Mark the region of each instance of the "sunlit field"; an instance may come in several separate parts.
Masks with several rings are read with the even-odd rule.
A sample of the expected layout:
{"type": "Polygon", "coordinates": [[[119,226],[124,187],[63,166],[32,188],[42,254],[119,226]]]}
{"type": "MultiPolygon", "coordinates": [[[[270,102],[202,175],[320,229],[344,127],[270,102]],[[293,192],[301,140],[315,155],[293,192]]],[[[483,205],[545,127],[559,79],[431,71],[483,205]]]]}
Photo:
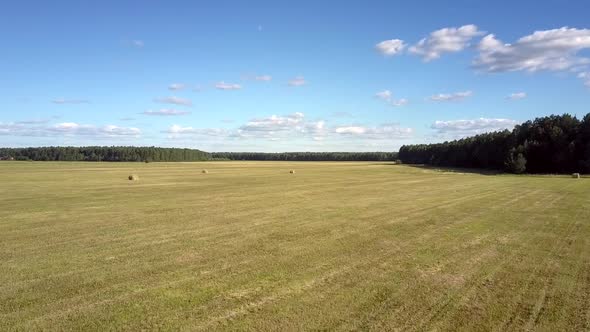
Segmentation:
{"type": "Polygon", "coordinates": [[[521,176],[452,172],[383,163],[253,162],[154,163],[0,162],[0,330],[139,330],[143,329],[188,330],[437,330],[586,330],[590,328],[590,179],[550,176],[521,176]],[[134,173],[140,180],[127,180],[134,173]]]}

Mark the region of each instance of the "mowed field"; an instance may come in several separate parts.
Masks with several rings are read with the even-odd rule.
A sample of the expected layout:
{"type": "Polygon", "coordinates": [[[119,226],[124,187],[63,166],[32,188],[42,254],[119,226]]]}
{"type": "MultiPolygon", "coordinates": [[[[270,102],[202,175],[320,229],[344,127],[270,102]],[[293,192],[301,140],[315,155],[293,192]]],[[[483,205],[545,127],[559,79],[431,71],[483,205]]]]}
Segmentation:
{"type": "Polygon", "coordinates": [[[590,179],[572,179],[568,177],[491,175],[455,173],[384,163],[254,162],[148,163],[0,162],[0,330],[249,330],[253,331],[318,330],[588,330],[590,326],[590,179]],[[127,181],[129,174],[137,174],[140,181],[127,181]]]}

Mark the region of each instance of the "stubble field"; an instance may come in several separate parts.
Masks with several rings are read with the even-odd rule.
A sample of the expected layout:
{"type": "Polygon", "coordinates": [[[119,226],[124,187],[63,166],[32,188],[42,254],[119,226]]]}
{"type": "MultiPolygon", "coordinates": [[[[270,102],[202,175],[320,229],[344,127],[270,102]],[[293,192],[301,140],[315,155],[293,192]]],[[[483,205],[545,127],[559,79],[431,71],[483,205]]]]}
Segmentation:
{"type": "Polygon", "coordinates": [[[590,322],[590,180],[551,176],[519,176],[454,173],[385,163],[256,162],[148,163],[0,162],[0,330],[238,330],[523,330],[589,330],[590,322]],[[138,174],[139,181],[126,180],[129,174],[138,174]]]}

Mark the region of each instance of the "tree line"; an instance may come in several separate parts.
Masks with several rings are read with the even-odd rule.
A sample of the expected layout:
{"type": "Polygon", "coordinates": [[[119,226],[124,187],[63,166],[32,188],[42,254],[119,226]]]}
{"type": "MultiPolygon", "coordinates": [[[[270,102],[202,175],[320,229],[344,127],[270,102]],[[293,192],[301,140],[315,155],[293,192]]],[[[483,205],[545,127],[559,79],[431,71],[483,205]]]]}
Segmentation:
{"type": "Polygon", "coordinates": [[[91,146],[89,147],[41,147],[19,148],[0,148],[0,160],[9,160],[60,161],[113,161],[135,162],[150,161],[159,162],[223,160],[255,160],[262,161],[266,160],[285,161],[392,161],[397,159],[397,152],[296,152],[274,153],[240,152],[218,152],[210,153],[194,149],[116,146],[111,147],[91,146]]]}
{"type": "Polygon", "coordinates": [[[478,135],[457,140],[433,144],[404,145],[400,148],[399,157],[402,162],[413,164],[428,164],[438,166],[494,169],[517,173],[566,173],[577,172],[590,173],[590,112],[581,120],[568,114],[539,117],[532,121],[528,121],[516,126],[512,131],[508,130],[478,135]]]}
{"type": "Polygon", "coordinates": [[[229,160],[255,160],[262,161],[266,160],[271,161],[394,161],[398,159],[398,152],[292,152],[272,153],[250,152],[216,152],[211,154],[214,159],[229,160]]]}
{"type": "Polygon", "coordinates": [[[5,159],[42,161],[125,161],[129,162],[154,161],[201,161],[210,159],[210,155],[206,152],[194,149],[147,147],[115,146],[111,147],[91,146],[87,147],[48,147],[14,148],[0,148],[0,158],[5,159]]]}

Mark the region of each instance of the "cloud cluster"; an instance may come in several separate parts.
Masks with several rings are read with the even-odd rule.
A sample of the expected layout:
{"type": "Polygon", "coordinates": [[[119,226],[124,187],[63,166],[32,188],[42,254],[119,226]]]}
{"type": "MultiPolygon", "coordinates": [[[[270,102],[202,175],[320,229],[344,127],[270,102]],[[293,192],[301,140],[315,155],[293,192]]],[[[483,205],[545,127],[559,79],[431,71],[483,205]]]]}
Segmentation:
{"type": "Polygon", "coordinates": [[[134,127],[122,127],[114,125],[99,126],[84,124],[80,124],[72,122],[64,122],[52,125],[27,125],[20,123],[0,123],[0,135],[19,136],[45,137],[62,136],[82,136],[96,138],[129,137],[139,137],[141,134],[141,130],[134,127]]]}
{"type": "Polygon", "coordinates": [[[578,74],[578,78],[582,79],[584,83],[584,85],[590,88],[590,72],[582,72],[578,74]]]}
{"type": "Polygon", "coordinates": [[[406,46],[406,45],[403,40],[397,39],[389,39],[391,40],[386,40],[379,43],[375,46],[376,50],[380,53],[386,56],[390,56],[397,55],[402,53],[406,46]]]}
{"type": "Polygon", "coordinates": [[[453,101],[459,101],[464,100],[464,99],[473,95],[472,91],[461,91],[463,92],[458,92],[447,94],[449,93],[442,93],[434,95],[429,97],[429,100],[438,102],[453,101]]]}
{"type": "Polygon", "coordinates": [[[383,91],[377,92],[375,95],[376,98],[386,101],[390,101],[393,95],[391,91],[389,90],[385,90],[383,91]]]}
{"type": "Polygon", "coordinates": [[[173,83],[168,86],[168,89],[174,91],[183,90],[186,86],[185,84],[181,83],[173,83]]]}
{"type": "Polygon", "coordinates": [[[396,139],[410,138],[414,132],[412,128],[405,128],[401,127],[397,124],[384,124],[386,125],[372,127],[366,126],[341,126],[334,128],[334,133],[339,135],[373,140],[396,139]]]}
{"type": "Polygon", "coordinates": [[[384,101],[393,106],[400,107],[408,104],[408,100],[404,98],[403,98],[397,100],[393,99],[393,95],[391,91],[389,90],[385,90],[375,93],[375,97],[384,101]]]}
{"type": "Polygon", "coordinates": [[[158,98],[154,99],[155,102],[162,103],[179,105],[188,106],[192,106],[192,101],[188,99],[178,97],[174,96],[169,96],[171,97],[166,97],[158,98]]]}
{"type": "Polygon", "coordinates": [[[435,130],[438,135],[449,135],[454,138],[468,136],[507,129],[512,129],[519,122],[509,119],[478,118],[480,119],[466,120],[436,121],[430,127],[435,130]]]}
{"type": "Polygon", "coordinates": [[[188,126],[174,125],[168,128],[167,133],[169,138],[185,138],[189,137],[200,138],[212,136],[225,139],[254,140],[266,140],[273,141],[302,139],[312,141],[349,141],[360,142],[364,140],[380,140],[403,139],[411,137],[414,133],[413,129],[401,127],[397,124],[386,124],[378,126],[351,125],[328,127],[324,120],[311,121],[306,119],[303,113],[298,112],[286,115],[274,115],[267,117],[252,119],[234,130],[218,128],[195,128],[188,126]]]}
{"type": "Polygon", "coordinates": [[[304,84],[308,84],[303,76],[298,76],[288,82],[288,85],[296,87],[306,85],[304,84]]]}
{"type": "Polygon", "coordinates": [[[255,76],[255,80],[258,81],[267,81],[267,82],[272,80],[272,77],[269,75],[261,75],[259,76],[255,76]]]}
{"type": "Polygon", "coordinates": [[[89,101],[85,99],[72,99],[58,98],[53,100],[52,99],[52,103],[57,104],[85,104],[89,103],[89,101]]]}
{"type": "MultiPolygon", "coordinates": [[[[551,71],[569,71],[577,73],[587,72],[590,65],[590,57],[582,55],[584,51],[590,49],[590,29],[581,29],[565,27],[554,29],[537,31],[519,38],[513,44],[501,42],[494,34],[488,34],[479,41],[474,50],[478,53],[472,62],[473,69],[485,72],[507,72],[524,71],[528,72],[551,71]]],[[[447,27],[431,32],[428,37],[421,39],[418,43],[406,48],[405,41],[398,39],[393,39],[382,41],[375,46],[378,51],[385,55],[393,55],[402,54],[407,48],[407,53],[420,56],[427,62],[439,58],[446,53],[459,52],[469,47],[473,39],[484,34],[477,26],[470,24],[459,27],[447,27]]],[[[588,83],[589,79],[583,82],[588,83]]]]}
{"type": "Polygon", "coordinates": [[[425,62],[440,58],[443,53],[450,53],[462,51],[469,46],[469,42],[475,37],[483,34],[475,25],[469,24],[471,25],[465,25],[458,28],[453,27],[445,28],[431,32],[429,37],[421,39],[418,43],[412,46],[408,49],[409,53],[421,56],[425,62]]]}
{"type": "Polygon", "coordinates": [[[221,90],[238,90],[242,88],[242,86],[238,84],[236,84],[226,83],[222,81],[215,84],[215,88],[221,90]]]}
{"type": "Polygon", "coordinates": [[[582,50],[590,48],[590,30],[564,27],[558,29],[538,31],[519,39],[513,44],[504,44],[492,34],[485,36],[480,42],[477,48],[479,53],[473,64],[475,68],[489,72],[499,72],[522,71],[532,72],[543,71],[562,71],[589,64],[590,59],[576,55],[582,50]]]}
{"type": "Polygon", "coordinates": [[[507,95],[507,99],[512,100],[518,100],[523,99],[527,97],[527,94],[524,92],[515,92],[517,93],[513,93],[508,96],[507,95]]]}
{"type": "Polygon", "coordinates": [[[181,110],[171,109],[161,109],[159,110],[149,110],[141,113],[141,114],[153,116],[174,116],[185,115],[190,114],[190,112],[181,110]]]}

